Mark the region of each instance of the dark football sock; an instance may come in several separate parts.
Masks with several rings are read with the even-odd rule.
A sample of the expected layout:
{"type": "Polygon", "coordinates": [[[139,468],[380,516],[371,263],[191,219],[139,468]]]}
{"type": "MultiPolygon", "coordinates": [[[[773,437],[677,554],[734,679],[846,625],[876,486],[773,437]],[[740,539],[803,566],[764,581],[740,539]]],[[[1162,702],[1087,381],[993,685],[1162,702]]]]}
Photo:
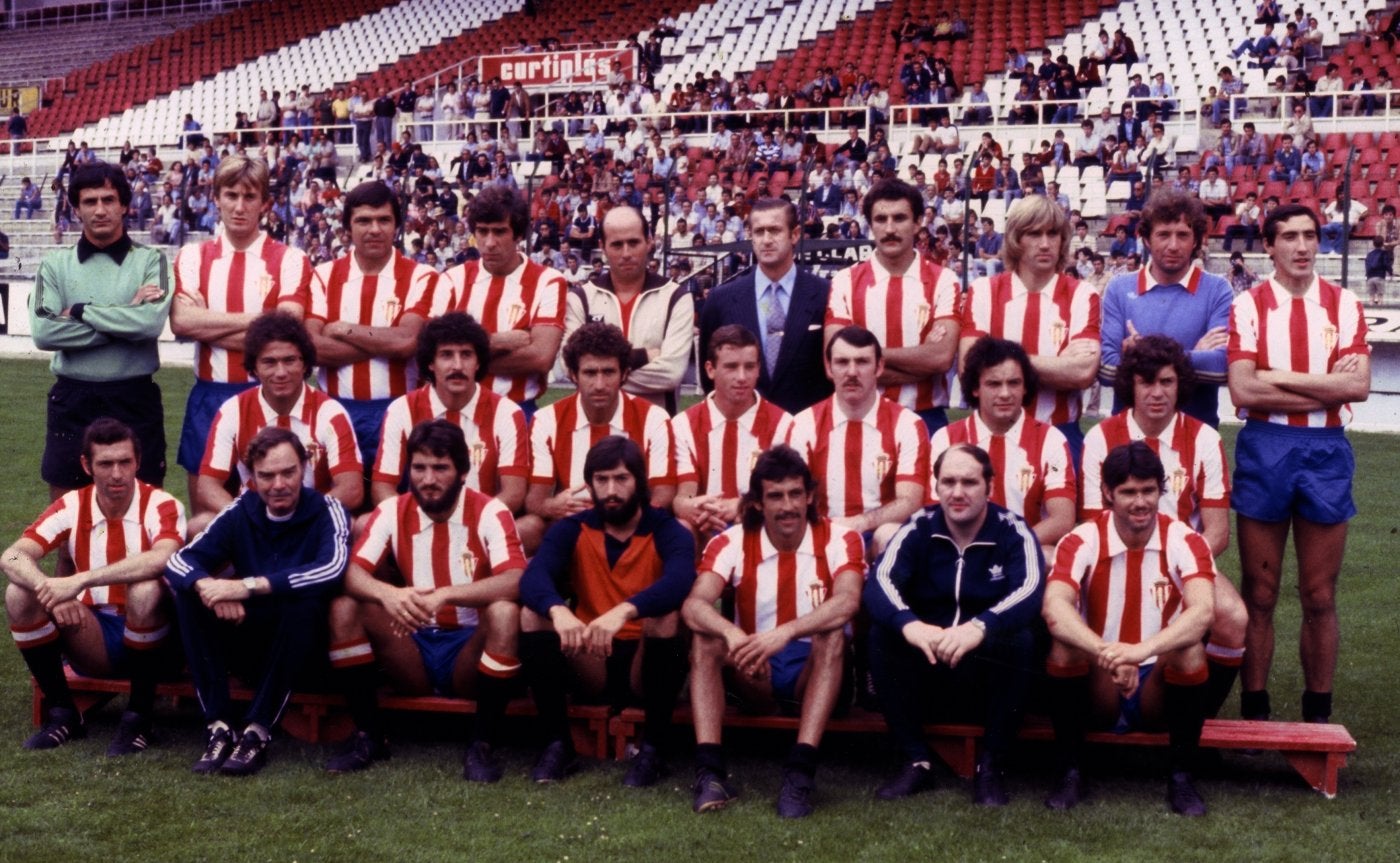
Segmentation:
{"type": "Polygon", "coordinates": [[[546,742],[561,740],[571,746],[567,714],[567,666],[557,633],[550,631],[521,633],[519,641],[523,675],[530,689],[537,709],[540,733],[546,742]]]}
{"type": "Polygon", "coordinates": [[[56,639],[44,644],[23,648],[20,652],[50,707],[75,708],[71,693],[66,680],[60,641],[56,639]]]}
{"type": "Polygon", "coordinates": [[[643,741],[664,750],[671,728],[673,714],[682,688],[685,684],[688,668],[688,659],[683,637],[645,638],[641,670],[645,716],[643,741]]]}

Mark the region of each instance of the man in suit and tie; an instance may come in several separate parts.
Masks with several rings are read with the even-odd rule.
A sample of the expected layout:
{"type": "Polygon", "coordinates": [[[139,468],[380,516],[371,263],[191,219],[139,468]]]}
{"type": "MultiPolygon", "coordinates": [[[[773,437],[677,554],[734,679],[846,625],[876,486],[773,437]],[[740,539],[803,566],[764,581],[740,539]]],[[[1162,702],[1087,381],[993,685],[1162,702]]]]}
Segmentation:
{"type": "MultiPolygon", "coordinates": [[[[822,325],[829,294],[828,282],[795,266],[795,248],[801,233],[795,206],[785,198],[763,198],[755,202],[748,218],[756,268],[712,290],[700,316],[700,356],[708,356],[709,339],[716,329],[727,324],[739,324],[758,336],[762,355],[758,392],[793,415],[831,395],[833,388],[824,371],[822,325]]],[[[712,381],[703,380],[706,391],[712,388],[712,381]]]]}
{"type": "Polygon", "coordinates": [[[843,197],[843,192],[840,186],[834,183],[830,170],[823,170],[821,183],[817,189],[813,191],[811,198],[813,206],[824,216],[838,215],[843,197]]]}

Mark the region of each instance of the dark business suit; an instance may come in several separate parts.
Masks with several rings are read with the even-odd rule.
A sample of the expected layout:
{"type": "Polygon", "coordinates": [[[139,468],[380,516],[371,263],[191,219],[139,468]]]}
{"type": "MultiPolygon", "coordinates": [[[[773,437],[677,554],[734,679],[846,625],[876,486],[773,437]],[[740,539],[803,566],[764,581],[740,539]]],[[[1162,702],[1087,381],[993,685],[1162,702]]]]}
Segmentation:
{"type": "MultiPolygon", "coordinates": [[[[757,387],[759,393],[791,414],[795,414],[831,395],[833,387],[826,375],[823,359],[823,324],[829,296],[829,282],[799,267],[793,295],[789,300],[787,317],[773,376],[769,376],[763,358],[764,330],[759,320],[755,292],[755,269],[724,283],[710,292],[700,317],[700,348],[702,360],[707,357],[710,337],[719,327],[729,324],[740,324],[758,336],[760,344],[760,377],[757,387]]],[[[704,375],[702,366],[702,382],[707,392],[713,388],[712,382],[704,375]]]]}

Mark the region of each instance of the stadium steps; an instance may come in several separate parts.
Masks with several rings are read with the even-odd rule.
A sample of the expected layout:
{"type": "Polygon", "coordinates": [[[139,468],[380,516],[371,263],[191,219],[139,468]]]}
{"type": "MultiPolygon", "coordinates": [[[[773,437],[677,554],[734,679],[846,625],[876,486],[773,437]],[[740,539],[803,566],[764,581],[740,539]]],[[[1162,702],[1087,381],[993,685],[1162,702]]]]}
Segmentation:
{"type": "Polygon", "coordinates": [[[197,81],[385,6],[385,0],[275,0],[245,6],[71,72],[46,88],[45,97],[52,106],[35,111],[30,117],[30,134],[36,137],[59,135],[197,81]]]}
{"type": "Polygon", "coordinates": [[[55,25],[39,29],[0,32],[0,84],[6,87],[32,85],[56,78],[62,78],[95,62],[103,62],[116,55],[167,36],[180,29],[193,26],[214,17],[213,12],[175,16],[55,25]],[[65,51],[53,51],[54,43],[64,44],[65,51]]]}

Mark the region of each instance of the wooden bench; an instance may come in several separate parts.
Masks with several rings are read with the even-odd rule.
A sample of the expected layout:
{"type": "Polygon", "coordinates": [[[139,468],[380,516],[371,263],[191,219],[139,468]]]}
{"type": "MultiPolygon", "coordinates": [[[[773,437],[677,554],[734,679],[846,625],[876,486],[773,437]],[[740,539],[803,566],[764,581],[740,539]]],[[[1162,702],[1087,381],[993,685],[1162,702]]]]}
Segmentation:
{"type": "MultiPolygon", "coordinates": [[[[342,697],[338,694],[293,692],[280,722],[282,730],[293,738],[309,743],[333,742],[348,737],[353,729],[342,697]]],[[[606,705],[573,705],[568,709],[576,751],[587,757],[606,758],[613,749],[610,738],[610,711],[606,705]]],[[[477,711],[476,701],[436,696],[406,696],[384,692],[378,697],[381,709],[397,711],[473,715],[477,711]]],[[[78,710],[85,712],[130,689],[129,680],[93,678],[78,675],[70,668],[65,671],[78,710]]],[[[185,680],[157,684],[157,695],[176,700],[196,698],[193,681],[185,680]]],[[[42,724],[45,711],[43,696],[37,684],[31,681],[33,692],[32,720],[36,727],[42,724]]],[[[507,716],[536,716],[533,702],[527,699],[515,699],[507,707],[507,716]]],[[[233,683],[229,694],[234,701],[250,702],[255,694],[252,689],[233,683]]]]}
{"type": "MultiPolygon", "coordinates": [[[[1343,725],[1329,724],[1212,719],[1205,722],[1200,745],[1218,749],[1249,749],[1279,751],[1313,789],[1330,799],[1338,793],[1338,773],[1358,745],[1343,725]]],[[[958,777],[970,778],[974,771],[979,741],[984,732],[980,726],[961,724],[931,724],[924,727],[932,749],[958,777]]],[[[887,732],[881,714],[856,709],[827,723],[827,732],[876,734],[887,732]]],[[[798,717],[743,714],[731,708],[725,714],[724,727],[797,731],[798,717]]],[[[637,738],[644,717],[641,711],[631,707],[612,718],[611,729],[615,758],[622,758],[629,744],[637,738]]],[[[1164,732],[1134,732],[1123,734],[1103,731],[1087,733],[1087,743],[1167,746],[1169,736],[1164,732]]],[[[1047,720],[1033,717],[1023,724],[1019,738],[1036,741],[1053,741],[1053,730],[1047,720]]],[[[678,709],[672,720],[678,725],[692,724],[692,714],[688,707],[678,709]]]]}

